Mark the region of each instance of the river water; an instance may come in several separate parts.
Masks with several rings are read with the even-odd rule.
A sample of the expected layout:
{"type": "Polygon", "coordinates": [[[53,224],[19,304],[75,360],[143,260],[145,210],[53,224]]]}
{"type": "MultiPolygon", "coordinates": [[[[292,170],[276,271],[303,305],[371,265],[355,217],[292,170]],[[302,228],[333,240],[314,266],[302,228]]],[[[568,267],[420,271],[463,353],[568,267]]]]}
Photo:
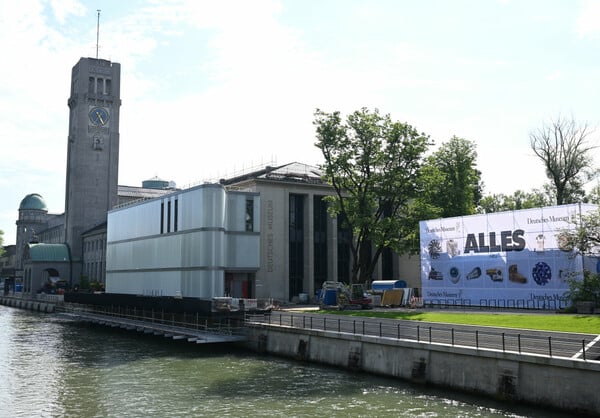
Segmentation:
{"type": "Polygon", "coordinates": [[[561,417],[550,411],[506,404],[476,397],[417,386],[398,380],[348,372],[326,367],[258,355],[228,346],[198,345],[104,327],[80,324],[60,319],[52,315],[41,314],[0,306],[0,417],[189,417],[193,416],[232,417],[561,417]]]}

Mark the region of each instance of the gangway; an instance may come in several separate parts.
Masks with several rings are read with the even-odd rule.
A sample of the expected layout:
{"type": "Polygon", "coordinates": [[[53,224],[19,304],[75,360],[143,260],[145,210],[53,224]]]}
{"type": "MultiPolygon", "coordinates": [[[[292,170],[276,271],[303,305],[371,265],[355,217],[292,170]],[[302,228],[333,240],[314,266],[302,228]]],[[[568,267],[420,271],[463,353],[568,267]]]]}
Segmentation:
{"type": "Polygon", "coordinates": [[[232,327],[227,324],[213,324],[210,326],[203,324],[187,324],[190,326],[181,326],[174,323],[170,324],[163,321],[154,321],[147,318],[141,319],[79,311],[74,310],[55,313],[57,317],[69,320],[96,324],[116,328],[121,328],[131,331],[135,331],[146,334],[151,334],[175,340],[186,340],[189,342],[198,344],[219,343],[229,343],[242,342],[248,340],[242,331],[242,327],[232,327]]]}

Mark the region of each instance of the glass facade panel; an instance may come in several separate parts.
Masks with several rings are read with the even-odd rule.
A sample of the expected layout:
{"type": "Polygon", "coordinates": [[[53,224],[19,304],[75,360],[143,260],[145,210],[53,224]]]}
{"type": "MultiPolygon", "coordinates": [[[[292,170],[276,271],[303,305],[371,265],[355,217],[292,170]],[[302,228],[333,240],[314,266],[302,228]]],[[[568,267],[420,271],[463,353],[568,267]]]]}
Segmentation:
{"type": "Polygon", "coordinates": [[[290,194],[289,197],[289,300],[303,292],[304,262],[304,196],[300,195],[290,194]]]}
{"type": "Polygon", "coordinates": [[[327,224],[328,218],[327,207],[327,203],[324,199],[324,196],[314,196],[313,214],[314,232],[314,289],[316,290],[322,287],[323,282],[327,280],[327,265],[328,261],[327,254],[327,224]]]}
{"type": "Polygon", "coordinates": [[[394,280],[393,265],[393,251],[389,248],[384,248],[382,255],[382,280],[394,280]]]}
{"type": "Polygon", "coordinates": [[[254,229],[254,201],[251,199],[247,199],[246,201],[245,216],[245,230],[248,232],[252,232],[254,229]]]}

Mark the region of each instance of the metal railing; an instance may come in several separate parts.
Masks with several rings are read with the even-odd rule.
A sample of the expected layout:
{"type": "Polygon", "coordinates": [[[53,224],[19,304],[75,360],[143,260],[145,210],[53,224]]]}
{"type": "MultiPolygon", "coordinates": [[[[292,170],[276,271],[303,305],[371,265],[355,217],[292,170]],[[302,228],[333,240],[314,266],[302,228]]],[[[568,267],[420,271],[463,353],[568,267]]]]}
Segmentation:
{"type": "Polygon", "coordinates": [[[177,313],[160,310],[148,309],[116,305],[105,306],[93,305],[78,305],[70,304],[56,307],[56,313],[65,313],[77,315],[84,314],[96,315],[111,318],[120,318],[135,321],[164,325],[173,328],[178,328],[184,331],[192,331],[228,335],[243,335],[245,327],[244,328],[243,319],[230,318],[224,319],[217,319],[204,317],[196,313],[177,313]]]}
{"type": "Polygon", "coordinates": [[[309,315],[278,312],[271,315],[257,315],[247,316],[246,326],[265,326],[288,327],[310,330],[316,330],[334,333],[370,336],[388,339],[411,341],[427,344],[447,345],[481,350],[500,351],[506,353],[534,355],[557,358],[580,359],[586,361],[598,361],[600,357],[600,347],[595,346],[596,341],[591,338],[571,338],[558,335],[542,335],[544,332],[516,332],[512,330],[506,332],[449,325],[422,325],[415,321],[367,319],[350,319],[325,315],[309,315]]]}
{"type": "Polygon", "coordinates": [[[554,310],[567,308],[571,303],[565,300],[543,299],[538,300],[524,299],[481,299],[478,301],[472,301],[471,299],[453,298],[427,298],[423,300],[423,307],[430,308],[466,308],[493,309],[516,309],[539,310],[554,310]]]}

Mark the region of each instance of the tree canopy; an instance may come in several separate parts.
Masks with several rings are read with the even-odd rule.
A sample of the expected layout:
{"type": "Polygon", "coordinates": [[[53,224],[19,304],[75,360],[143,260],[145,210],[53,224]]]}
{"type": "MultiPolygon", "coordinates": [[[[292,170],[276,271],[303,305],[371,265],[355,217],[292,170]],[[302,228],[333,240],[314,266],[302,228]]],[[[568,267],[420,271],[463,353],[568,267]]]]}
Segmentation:
{"type": "Polygon", "coordinates": [[[426,202],[430,209],[433,209],[431,214],[437,214],[437,217],[449,217],[470,215],[475,213],[482,195],[483,186],[481,180],[481,173],[476,167],[477,156],[475,143],[466,139],[453,136],[450,140],[440,146],[438,150],[428,157],[424,166],[421,171],[421,182],[422,192],[419,199],[422,205],[426,202]]]}
{"type": "Polygon", "coordinates": [[[409,245],[406,240],[414,236],[415,219],[409,213],[409,203],[417,196],[420,171],[429,142],[429,137],[408,124],[391,120],[390,115],[381,115],[377,109],[373,111],[363,108],[349,115],[343,121],[339,112],[327,113],[317,109],[315,113],[316,145],[322,153],[326,162],[321,166],[325,178],[334,188],[336,194],[329,198],[331,216],[341,215],[353,235],[350,245],[352,256],[352,282],[364,282],[370,279],[383,249],[388,247],[399,253],[405,252],[409,245]]]}
{"type": "Polygon", "coordinates": [[[600,256],[600,206],[597,211],[580,215],[581,216],[575,216],[569,221],[574,227],[561,230],[558,235],[558,239],[562,249],[573,249],[582,254],[588,256],[600,256]]]}
{"type": "MultiPolygon", "coordinates": [[[[574,251],[585,256],[589,256],[596,257],[600,256],[600,206],[597,211],[584,214],[577,216],[573,216],[570,222],[573,227],[564,229],[560,231],[557,237],[561,249],[574,251]]],[[[589,271],[584,269],[582,279],[577,277],[568,279],[569,289],[567,295],[573,304],[577,302],[593,302],[595,307],[600,307],[600,274],[589,271]]]]}
{"type": "Polygon", "coordinates": [[[553,195],[549,195],[547,188],[543,190],[534,189],[530,192],[526,192],[522,190],[515,191],[512,195],[498,194],[494,194],[485,196],[480,200],[478,210],[479,213],[488,213],[512,210],[516,210],[527,209],[552,205],[554,200],[553,195]]]}
{"type": "Polygon", "coordinates": [[[573,118],[567,118],[559,116],[530,133],[530,145],[536,156],[543,162],[547,176],[554,188],[557,205],[579,202],[584,194],[583,185],[592,178],[597,175],[598,171],[593,169],[592,151],[598,147],[590,139],[593,132],[587,123],[579,123],[573,118]]]}

